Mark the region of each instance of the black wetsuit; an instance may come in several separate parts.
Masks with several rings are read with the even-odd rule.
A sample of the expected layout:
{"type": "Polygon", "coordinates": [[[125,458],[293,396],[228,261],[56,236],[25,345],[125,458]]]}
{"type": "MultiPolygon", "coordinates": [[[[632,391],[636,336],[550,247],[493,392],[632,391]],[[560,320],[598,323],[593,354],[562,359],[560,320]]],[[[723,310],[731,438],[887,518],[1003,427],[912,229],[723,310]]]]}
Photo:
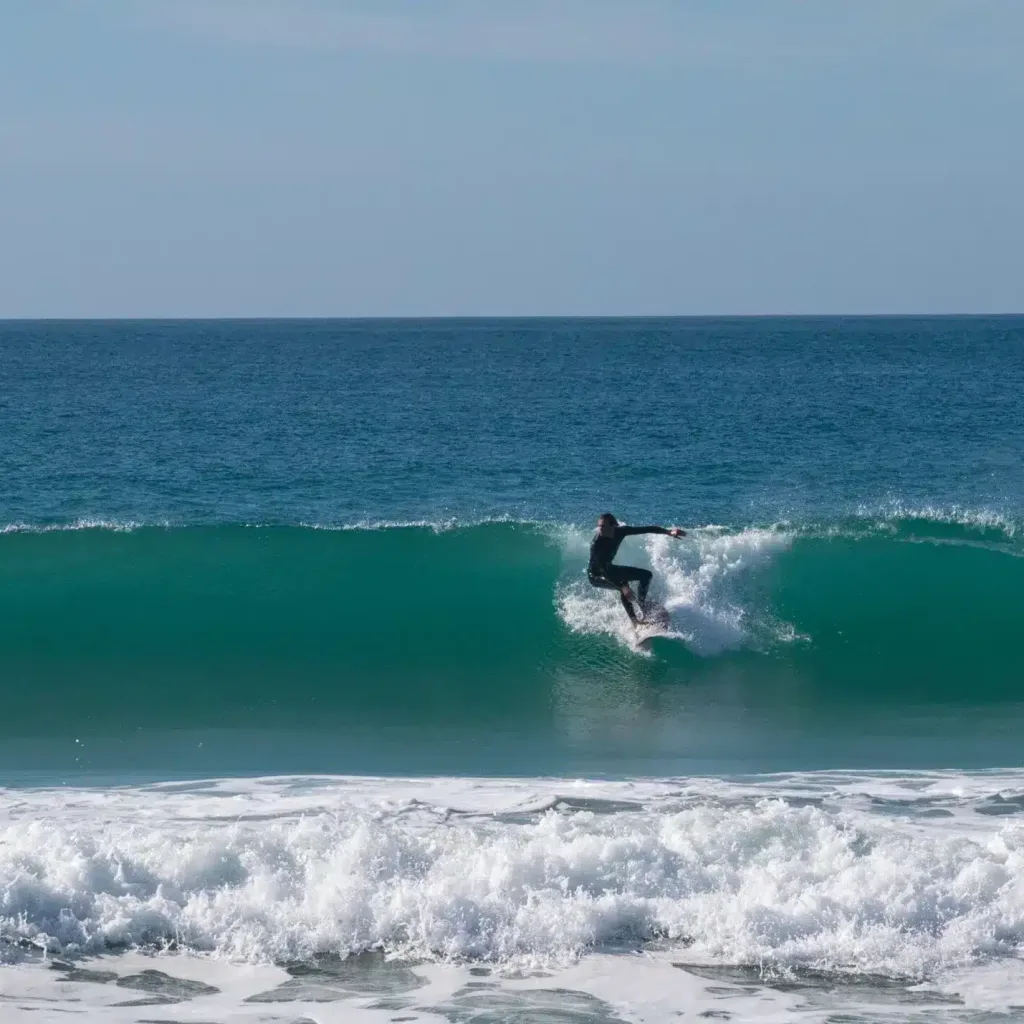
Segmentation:
{"type": "Polygon", "coordinates": [[[629,536],[641,534],[666,534],[668,530],[658,526],[633,527],[616,525],[612,536],[603,536],[600,532],[596,533],[591,543],[588,570],[588,580],[594,586],[619,591],[623,605],[632,620],[636,618],[627,596],[620,594],[623,584],[638,581],[637,598],[642,610],[653,575],[648,569],[613,564],[613,560],[623,540],[629,536]]]}

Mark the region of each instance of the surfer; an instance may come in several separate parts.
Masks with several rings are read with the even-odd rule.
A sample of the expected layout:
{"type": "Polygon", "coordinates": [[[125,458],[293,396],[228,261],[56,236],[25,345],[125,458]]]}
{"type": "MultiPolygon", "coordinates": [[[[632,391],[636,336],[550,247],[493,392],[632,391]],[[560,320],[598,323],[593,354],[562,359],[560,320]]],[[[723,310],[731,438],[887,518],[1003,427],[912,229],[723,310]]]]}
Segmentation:
{"type": "Polygon", "coordinates": [[[629,536],[643,534],[661,534],[678,538],[686,535],[681,528],[666,528],[659,526],[640,526],[634,527],[620,525],[613,514],[607,512],[600,515],[595,535],[591,543],[588,571],[588,579],[592,586],[618,591],[624,608],[635,627],[639,621],[632,602],[636,600],[642,614],[646,617],[646,597],[653,575],[648,569],[613,564],[613,560],[623,540],[629,536]],[[630,585],[634,580],[639,584],[635,600],[630,585]]]}

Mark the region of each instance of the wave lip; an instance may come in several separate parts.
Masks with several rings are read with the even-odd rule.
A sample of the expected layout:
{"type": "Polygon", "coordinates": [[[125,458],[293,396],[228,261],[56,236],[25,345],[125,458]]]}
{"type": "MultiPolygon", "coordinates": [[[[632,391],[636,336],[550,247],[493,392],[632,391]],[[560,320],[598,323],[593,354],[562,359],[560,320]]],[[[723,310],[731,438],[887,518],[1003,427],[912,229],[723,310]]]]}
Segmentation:
{"type": "MultiPolygon", "coordinates": [[[[356,788],[342,780],[266,780],[221,791],[200,785],[112,791],[38,792],[10,803],[0,822],[0,936],[8,942],[26,941],[67,955],[170,942],[237,960],[278,961],[375,949],[439,960],[476,960],[511,965],[564,965],[597,948],[656,940],[687,946],[687,960],[788,970],[807,968],[925,979],[1016,953],[1024,939],[1024,833],[998,816],[961,817],[993,799],[1021,801],[1024,774],[969,781],[973,793],[957,792],[955,773],[837,780],[793,777],[742,782],[686,780],[602,784],[589,791],[573,781],[480,782],[483,804],[475,813],[453,811],[438,780],[365,783],[356,788]],[[786,794],[800,788],[819,795],[810,801],[786,794]],[[47,806],[63,808],[59,819],[38,813],[47,806]]],[[[462,791],[472,793],[474,780],[461,780],[462,791]]]]}
{"type": "Polygon", "coordinates": [[[1018,533],[1019,522],[1008,514],[989,507],[976,508],[957,504],[943,506],[929,504],[921,505],[909,504],[897,498],[877,505],[860,505],[855,512],[858,517],[878,525],[898,526],[904,523],[924,522],[959,526],[978,531],[1000,533],[1010,540],[1018,533]]]}
{"type": "Polygon", "coordinates": [[[123,520],[100,517],[83,517],[68,522],[52,523],[35,523],[20,521],[15,521],[0,525],[0,535],[9,534],[39,534],[87,531],[105,531],[117,533],[126,533],[145,528],[171,528],[172,524],[169,520],[163,521],[138,521],[129,519],[123,520]]]}
{"type": "MultiPolygon", "coordinates": [[[[756,546],[756,538],[811,538],[889,536],[901,539],[940,540],[961,539],[1012,545],[1020,533],[1020,521],[1009,513],[992,508],[955,505],[916,505],[895,499],[883,502],[858,504],[849,514],[838,514],[826,519],[788,519],[737,526],[710,524],[688,528],[688,535],[706,545],[715,538],[737,538],[731,543],[756,546]]],[[[422,530],[436,534],[502,525],[531,530],[552,537],[573,553],[586,550],[591,527],[506,514],[471,517],[451,515],[393,519],[365,517],[349,520],[318,520],[186,521],[162,517],[144,518],[89,515],[63,521],[30,521],[19,518],[0,524],[0,534],[42,534],[87,531],[124,533],[147,530],[290,529],[350,533],[422,530]]]]}

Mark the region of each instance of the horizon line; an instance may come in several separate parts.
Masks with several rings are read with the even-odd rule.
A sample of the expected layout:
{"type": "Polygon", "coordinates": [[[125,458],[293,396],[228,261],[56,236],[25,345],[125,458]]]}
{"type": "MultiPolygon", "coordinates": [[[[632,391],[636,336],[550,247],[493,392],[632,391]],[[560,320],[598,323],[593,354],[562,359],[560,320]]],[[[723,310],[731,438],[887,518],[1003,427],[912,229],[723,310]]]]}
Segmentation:
{"type": "Polygon", "coordinates": [[[870,313],[824,312],[780,313],[622,314],[467,314],[323,315],[224,315],[62,316],[0,316],[0,325],[24,323],[179,323],[224,322],[250,323],[269,322],[319,323],[336,322],[452,322],[571,320],[575,321],[680,320],[734,320],[777,319],[1003,319],[1024,318],[1023,310],[995,312],[874,312],[870,313]]]}

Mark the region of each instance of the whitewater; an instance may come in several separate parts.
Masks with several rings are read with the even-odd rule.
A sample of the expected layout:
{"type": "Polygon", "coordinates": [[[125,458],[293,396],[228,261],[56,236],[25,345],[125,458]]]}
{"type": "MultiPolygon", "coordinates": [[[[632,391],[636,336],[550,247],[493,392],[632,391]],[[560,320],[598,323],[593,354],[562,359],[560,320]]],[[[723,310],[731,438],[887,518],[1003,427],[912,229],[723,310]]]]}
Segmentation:
{"type": "Polygon", "coordinates": [[[6,791],[0,829],[0,947],[31,1007],[31,982],[42,969],[70,974],[61,993],[117,1006],[119,980],[147,970],[173,979],[202,968],[209,992],[175,992],[198,1013],[225,1000],[219,989],[245,979],[262,1012],[270,1003],[371,1005],[353,968],[347,985],[330,976],[337,958],[363,954],[364,986],[381,964],[404,965],[412,991],[393,995],[386,1008],[431,1016],[431,999],[417,990],[429,978],[449,985],[456,1007],[468,981],[484,973],[515,1002],[517,978],[544,978],[553,990],[590,958],[639,957],[651,975],[650,1005],[637,1020],[671,1019],[659,999],[735,1013],[780,993],[827,1005],[844,979],[873,978],[875,1003],[941,1012],[963,1007],[1006,1009],[1006,988],[993,983],[993,966],[1002,963],[1003,980],[1019,969],[1024,927],[1024,832],[1015,817],[1024,803],[1024,772],[840,773],[836,772],[726,779],[653,779],[628,781],[321,778],[229,779],[120,788],[6,791]],[[265,992],[243,966],[316,963],[300,992],[294,977],[260,976],[265,992]],[[149,956],[122,964],[111,952],[135,949],[149,956]],[[103,992],[87,972],[106,972],[103,992]]]}

